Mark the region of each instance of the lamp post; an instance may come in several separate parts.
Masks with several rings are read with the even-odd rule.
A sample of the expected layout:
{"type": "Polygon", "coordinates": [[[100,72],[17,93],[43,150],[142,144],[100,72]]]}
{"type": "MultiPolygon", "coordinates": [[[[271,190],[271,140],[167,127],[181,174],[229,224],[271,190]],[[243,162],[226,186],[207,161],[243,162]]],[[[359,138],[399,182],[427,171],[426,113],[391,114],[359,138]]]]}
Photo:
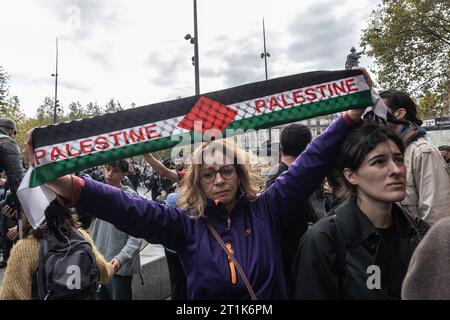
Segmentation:
{"type": "Polygon", "coordinates": [[[268,79],[267,62],[267,57],[268,57],[272,56],[266,50],[266,43],[265,34],[265,30],[264,17],[263,19],[263,35],[264,47],[264,51],[265,52],[261,53],[261,59],[263,59],[264,57],[265,63],[265,75],[267,81],[268,79]]]}
{"type": "Polygon", "coordinates": [[[192,58],[192,64],[194,65],[195,69],[195,94],[198,95],[200,94],[199,72],[199,63],[198,44],[198,40],[197,19],[197,1],[193,0],[194,10],[194,37],[193,37],[189,34],[185,35],[185,40],[190,40],[190,44],[194,44],[194,55],[192,58]]]}
{"type": "Polygon", "coordinates": [[[57,112],[59,104],[58,105],[59,101],[57,99],[57,95],[58,77],[58,40],[56,37],[56,70],[54,74],[51,74],[52,77],[55,77],[55,93],[54,106],[53,123],[56,124],[57,122],[57,112]]]}

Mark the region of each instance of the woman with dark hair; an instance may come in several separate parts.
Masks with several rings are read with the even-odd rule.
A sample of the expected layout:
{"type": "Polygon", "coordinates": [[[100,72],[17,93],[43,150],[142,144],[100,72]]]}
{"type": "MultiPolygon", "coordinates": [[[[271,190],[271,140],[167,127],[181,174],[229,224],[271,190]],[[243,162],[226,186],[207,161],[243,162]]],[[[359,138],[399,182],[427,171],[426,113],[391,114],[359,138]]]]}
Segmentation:
{"type": "Polygon", "coordinates": [[[414,249],[422,235],[428,227],[419,217],[412,217],[394,203],[402,200],[405,195],[406,170],[403,155],[404,149],[403,144],[397,135],[388,129],[373,123],[366,123],[348,136],[338,152],[337,167],[340,173],[342,195],[350,198],[334,210],[334,214],[319,221],[302,237],[293,270],[296,281],[295,299],[400,299],[401,285],[414,249]]]}
{"type": "Polygon", "coordinates": [[[430,224],[434,223],[440,219],[450,216],[450,169],[442,158],[439,151],[425,138],[426,133],[425,129],[421,127],[422,123],[417,114],[417,106],[413,99],[405,92],[394,90],[387,90],[380,94],[387,106],[391,115],[389,127],[396,132],[405,144],[406,188],[406,196],[401,202],[402,206],[410,213],[420,217],[430,224]]]}
{"type": "Polygon", "coordinates": [[[98,266],[100,277],[100,283],[105,284],[113,277],[113,268],[111,264],[105,260],[101,253],[98,252],[92,240],[86,231],[80,228],[76,214],[58,203],[55,199],[46,210],[46,218],[37,229],[33,229],[24,217],[24,232],[23,239],[19,240],[14,246],[11,252],[1,288],[0,289],[0,300],[28,300],[32,299],[32,289],[33,275],[39,264],[39,252],[42,240],[48,237],[49,232],[57,233],[58,224],[62,230],[76,229],[90,244],[98,266]]]}

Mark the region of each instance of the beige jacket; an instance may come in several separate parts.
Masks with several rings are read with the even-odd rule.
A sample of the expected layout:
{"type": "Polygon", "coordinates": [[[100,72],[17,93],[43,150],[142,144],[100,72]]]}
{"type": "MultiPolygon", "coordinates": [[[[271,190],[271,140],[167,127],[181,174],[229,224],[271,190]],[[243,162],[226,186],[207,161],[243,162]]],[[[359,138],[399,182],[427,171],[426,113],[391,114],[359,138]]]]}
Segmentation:
{"type": "MultiPolygon", "coordinates": [[[[0,300],[31,300],[32,276],[38,265],[39,255],[40,241],[35,238],[30,236],[30,237],[20,240],[12,248],[4,278],[0,288],[0,300]]],[[[103,285],[109,282],[113,275],[113,269],[112,264],[106,261],[101,253],[98,252],[90,236],[83,230],[79,229],[82,234],[91,245],[100,271],[100,281],[103,285]]]]}
{"type": "Polygon", "coordinates": [[[449,270],[450,260],[450,218],[442,219],[431,228],[415,250],[410,262],[408,271],[404,279],[402,287],[402,299],[415,300],[420,300],[427,299],[434,300],[439,299],[450,300],[450,274],[449,270]]]}
{"type": "Polygon", "coordinates": [[[450,170],[438,150],[431,145],[425,138],[419,138],[408,146],[405,151],[405,162],[407,170],[406,181],[407,179],[406,196],[401,203],[411,214],[415,214],[422,218],[431,225],[441,219],[450,216],[450,170]]]}

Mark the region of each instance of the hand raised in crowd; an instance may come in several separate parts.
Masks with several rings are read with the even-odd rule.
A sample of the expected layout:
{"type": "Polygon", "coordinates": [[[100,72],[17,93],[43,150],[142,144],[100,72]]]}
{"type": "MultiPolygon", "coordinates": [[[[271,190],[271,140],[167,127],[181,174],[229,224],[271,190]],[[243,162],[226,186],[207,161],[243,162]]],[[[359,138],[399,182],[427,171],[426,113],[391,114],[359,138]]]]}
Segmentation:
{"type": "Polygon", "coordinates": [[[16,210],[7,205],[5,205],[4,208],[3,212],[5,213],[3,214],[9,218],[14,218],[16,215],[16,210]]]}
{"type": "Polygon", "coordinates": [[[17,226],[15,226],[10,228],[9,228],[7,233],[6,235],[9,240],[14,241],[17,237],[18,235],[17,226]]]}
{"type": "Polygon", "coordinates": [[[121,266],[119,259],[118,260],[115,256],[111,261],[110,263],[112,264],[114,273],[117,273],[119,270],[121,266]]]}
{"type": "Polygon", "coordinates": [[[369,89],[372,89],[373,87],[373,82],[367,69],[363,67],[354,67],[351,69],[355,70],[359,70],[363,72],[363,75],[368,85],[369,89]]]}
{"type": "Polygon", "coordinates": [[[327,180],[325,178],[325,181],[323,185],[323,192],[331,194],[333,193],[333,189],[332,188],[329,184],[327,180]]]}
{"type": "Polygon", "coordinates": [[[3,187],[5,185],[6,181],[6,179],[2,178],[0,178],[0,187],[3,187]]]}

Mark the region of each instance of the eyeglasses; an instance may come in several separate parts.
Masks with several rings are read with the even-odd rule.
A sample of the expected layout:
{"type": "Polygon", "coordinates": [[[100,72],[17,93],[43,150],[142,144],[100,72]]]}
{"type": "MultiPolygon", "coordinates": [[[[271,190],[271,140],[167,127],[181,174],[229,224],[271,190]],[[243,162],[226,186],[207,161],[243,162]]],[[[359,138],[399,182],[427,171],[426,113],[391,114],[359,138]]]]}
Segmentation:
{"type": "Polygon", "coordinates": [[[213,182],[216,178],[217,173],[219,172],[223,179],[229,180],[230,179],[234,178],[236,175],[236,169],[234,165],[230,165],[228,166],[224,166],[222,167],[218,170],[214,170],[213,168],[209,168],[205,170],[200,173],[200,179],[204,182],[209,183],[213,182]]]}

